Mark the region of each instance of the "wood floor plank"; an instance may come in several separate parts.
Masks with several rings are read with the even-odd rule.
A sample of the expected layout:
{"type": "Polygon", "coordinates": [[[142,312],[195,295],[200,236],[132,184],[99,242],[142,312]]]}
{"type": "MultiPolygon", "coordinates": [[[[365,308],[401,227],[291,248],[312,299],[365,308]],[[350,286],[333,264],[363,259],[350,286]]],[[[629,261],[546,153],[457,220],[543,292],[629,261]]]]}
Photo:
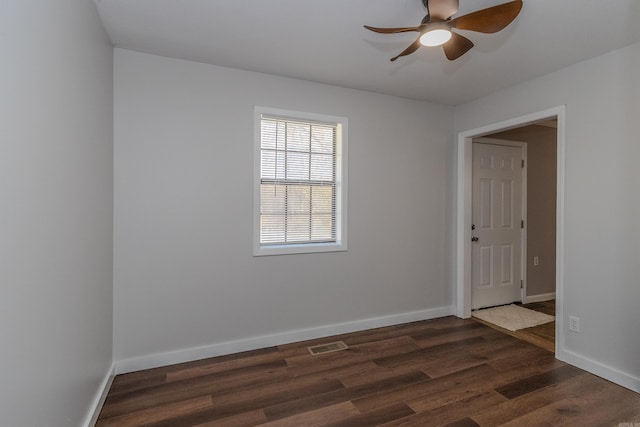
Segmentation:
{"type": "Polygon", "coordinates": [[[262,408],[257,410],[249,411],[224,418],[199,424],[194,425],[194,427],[248,427],[262,425],[267,421],[262,408]]]}
{"type": "Polygon", "coordinates": [[[440,427],[480,427],[480,424],[476,423],[472,418],[467,417],[445,424],[440,427]]]}
{"type": "Polygon", "coordinates": [[[228,394],[214,396],[211,408],[200,411],[195,411],[186,415],[182,415],[160,422],[149,425],[156,427],[169,427],[190,426],[226,418],[246,412],[264,408],[298,399],[302,396],[313,396],[344,388],[340,382],[336,380],[324,381],[320,379],[314,378],[301,381],[290,380],[285,382],[279,382],[256,388],[248,387],[242,390],[237,390],[228,394]]]}
{"type": "Polygon", "coordinates": [[[429,379],[423,372],[414,372],[395,377],[354,387],[341,389],[280,404],[265,408],[265,413],[269,420],[276,419],[334,404],[343,401],[352,401],[356,399],[393,389],[410,384],[421,383],[429,379]]]}
{"type": "Polygon", "coordinates": [[[176,381],[224,372],[228,372],[247,368],[275,363],[283,363],[284,359],[274,346],[265,352],[259,352],[255,351],[242,353],[241,356],[237,356],[233,357],[225,356],[209,359],[209,363],[205,363],[183,369],[176,369],[166,373],[166,381],[171,382],[176,381]]]}
{"type": "Polygon", "coordinates": [[[486,364],[488,358],[484,356],[480,356],[469,353],[466,351],[459,351],[458,353],[442,360],[438,363],[432,363],[422,368],[422,370],[432,378],[436,378],[448,375],[470,367],[486,364]]]}
{"type": "Polygon", "coordinates": [[[420,348],[416,350],[375,358],[374,361],[378,365],[386,367],[399,367],[408,364],[418,366],[440,363],[449,357],[457,354],[467,346],[473,345],[483,341],[483,337],[471,337],[459,341],[449,342],[426,348],[420,348]]]}
{"type": "Polygon", "coordinates": [[[519,354],[526,350],[533,348],[532,346],[525,342],[518,340],[509,339],[506,335],[498,333],[498,337],[490,337],[482,336],[484,340],[464,350],[471,354],[484,357],[488,361],[499,358],[505,357],[511,354],[519,354]]]}
{"type": "Polygon", "coordinates": [[[283,380],[288,378],[285,361],[281,361],[234,370],[230,374],[222,372],[178,382],[165,383],[131,391],[108,396],[102,410],[102,414],[105,418],[117,416],[127,412],[139,411],[144,409],[169,403],[179,400],[183,400],[209,394],[213,395],[227,393],[239,388],[243,389],[249,386],[254,387],[279,380],[283,380]]]}
{"type": "MultiPolygon", "coordinates": [[[[417,341],[426,341],[431,340],[435,341],[439,338],[442,337],[447,340],[443,342],[449,342],[466,338],[477,336],[479,331],[489,332],[474,322],[466,322],[461,324],[447,326],[441,325],[437,328],[427,328],[411,334],[411,338],[417,341]]],[[[438,342],[438,344],[442,344],[442,342],[438,342]]]]}
{"type": "MultiPolygon", "coordinates": [[[[555,365],[547,353],[547,358],[543,359],[505,371],[495,371],[491,376],[483,375],[467,376],[464,381],[464,388],[456,387],[447,387],[438,390],[434,390],[430,393],[421,393],[406,400],[412,409],[417,412],[427,412],[452,403],[458,401],[492,390],[498,387],[513,383],[522,379],[528,377],[542,373],[546,373],[554,369],[555,365]]],[[[434,382],[442,378],[446,379],[452,376],[444,376],[432,380],[434,382]]]]}
{"type": "Polygon", "coordinates": [[[388,422],[405,418],[415,414],[404,402],[399,402],[383,407],[379,408],[360,414],[345,418],[339,421],[325,424],[324,427],[341,427],[364,426],[374,426],[381,425],[388,422]]]}
{"type": "Polygon", "coordinates": [[[264,355],[273,354],[279,355],[277,347],[266,348],[220,356],[192,361],[179,364],[165,366],[139,371],[118,375],[114,380],[115,384],[125,383],[135,381],[153,376],[162,375],[173,372],[188,369],[195,367],[211,365],[215,365],[241,359],[246,359],[251,360],[255,357],[260,357],[264,355]]]}
{"type": "Polygon", "coordinates": [[[333,422],[361,414],[356,407],[349,401],[345,401],[339,403],[306,412],[300,413],[279,419],[260,424],[261,427],[293,427],[306,426],[310,427],[319,426],[325,426],[333,422]]]}
{"type": "Polygon", "coordinates": [[[488,340],[483,336],[463,339],[457,342],[445,343],[411,352],[373,360],[378,364],[385,367],[394,368],[405,367],[403,368],[421,369],[431,377],[434,378],[462,370],[472,366],[480,365],[494,359],[506,357],[512,354],[519,354],[524,351],[536,350],[530,345],[517,340],[488,340]]]}
{"type": "Polygon", "coordinates": [[[546,314],[555,316],[556,312],[556,300],[554,299],[544,301],[525,304],[522,304],[523,307],[536,311],[538,311],[546,314]]]}
{"type": "Polygon", "coordinates": [[[339,371],[340,370],[326,372],[327,377],[337,378],[347,387],[354,387],[370,383],[374,381],[378,381],[392,378],[412,372],[416,372],[416,369],[410,366],[403,366],[396,368],[389,368],[380,366],[371,361],[369,361],[362,364],[359,364],[360,368],[358,371],[347,370],[339,371]]]}
{"type": "Polygon", "coordinates": [[[113,426],[122,427],[131,427],[161,421],[166,419],[211,407],[212,403],[212,396],[204,396],[184,401],[174,402],[163,406],[125,414],[116,417],[99,420],[95,427],[109,427],[113,426]]]}
{"type": "Polygon", "coordinates": [[[399,401],[405,402],[414,399],[418,399],[424,397],[431,400],[433,396],[440,395],[448,390],[457,394],[461,392],[459,385],[465,384],[464,388],[467,389],[466,384],[475,381],[479,382],[486,378],[494,376],[498,371],[486,365],[481,365],[463,370],[447,376],[430,380],[420,384],[414,384],[394,389],[374,395],[354,400],[354,405],[364,412],[386,405],[390,402],[399,401]]]}
{"type": "Polygon", "coordinates": [[[474,414],[472,418],[479,424],[485,426],[492,425],[496,426],[505,424],[511,421],[545,406],[553,404],[556,401],[584,394],[586,390],[597,388],[599,381],[594,381],[595,377],[585,374],[574,377],[568,380],[518,397],[507,401],[496,406],[474,414]]]}
{"type": "Polygon", "coordinates": [[[538,389],[562,382],[575,376],[579,375],[584,371],[569,365],[567,365],[550,371],[530,376],[496,388],[497,392],[510,399],[529,393],[538,389]]]}
{"type": "MultiPolygon", "coordinates": [[[[527,328],[518,331],[522,334],[526,334],[532,337],[547,341],[553,345],[555,341],[555,336],[556,322],[550,322],[535,327],[527,328]]],[[[553,351],[553,346],[550,350],[553,351]]]]}
{"type": "Polygon", "coordinates": [[[578,424],[600,426],[613,425],[621,419],[626,419],[637,413],[640,406],[640,395],[607,382],[601,383],[602,380],[590,374],[586,373],[582,375],[598,382],[600,387],[587,388],[578,393],[565,397],[559,397],[549,404],[532,411],[505,424],[509,426],[532,425],[541,425],[539,419],[549,420],[553,426],[572,426],[578,424]],[[610,400],[601,399],[603,394],[609,396],[610,400]]]}
{"type": "Polygon", "coordinates": [[[157,368],[116,376],[99,417],[98,426],[120,425],[153,427],[212,426],[361,426],[384,425],[469,427],[507,425],[615,425],[626,422],[640,422],[640,395],[580,370],[556,359],[553,353],[486,326],[472,319],[450,317],[391,326],[157,368]],[[318,356],[310,356],[307,346],[334,341],[336,336],[347,343],[351,349],[318,356]]]}
{"type": "Polygon", "coordinates": [[[506,400],[506,398],[493,390],[489,390],[452,403],[426,412],[418,412],[409,402],[409,405],[417,414],[384,425],[388,427],[414,426],[418,425],[426,427],[433,426],[438,426],[452,422],[466,417],[485,408],[494,406],[506,400]]]}
{"type": "Polygon", "coordinates": [[[479,327],[478,322],[475,322],[455,327],[451,327],[439,330],[435,329],[432,331],[425,331],[424,333],[414,334],[411,336],[421,348],[432,348],[449,343],[454,344],[465,339],[471,339],[481,337],[485,335],[493,335],[496,333],[490,328],[485,328],[479,327]]]}
{"type": "Polygon", "coordinates": [[[508,370],[518,366],[530,363],[536,360],[555,360],[558,366],[564,366],[564,363],[554,358],[553,354],[552,354],[540,347],[532,345],[528,345],[519,352],[508,354],[494,355],[497,357],[491,358],[487,361],[488,365],[492,366],[501,371],[508,370]]]}
{"type": "Polygon", "coordinates": [[[545,373],[567,366],[567,364],[556,359],[546,351],[545,355],[537,358],[532,358],[522,363],[507,369],[501,369],[498,367],[493,366],[493,363],[486,363],[490,366],[494,367],[498,372],[495,377],[487,381],[494,387],[500,387],[514,382],[519,381],[531,376],[545,373]]]}
{"type": "Polygon", "coordinates": [[[125,393],[139,390],[158,385],[164,384],[166,381],[166,374],[157,374],[159,375],[149,376],[144,378],[140,378],[136,380],[124,381],[120,381],[116,382],[115,380],[111,387],[110,391],[110,395],[113,396],[120,393],[125,393]]]}

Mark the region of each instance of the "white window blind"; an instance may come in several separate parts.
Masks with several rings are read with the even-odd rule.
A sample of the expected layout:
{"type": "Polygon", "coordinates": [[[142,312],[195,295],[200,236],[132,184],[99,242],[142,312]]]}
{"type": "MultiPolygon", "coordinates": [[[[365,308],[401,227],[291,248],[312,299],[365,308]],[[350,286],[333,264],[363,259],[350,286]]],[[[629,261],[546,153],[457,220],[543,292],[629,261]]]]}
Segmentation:
{"type": "Polygon", "coordinates": [[[305,243],[327,243],[336,241],[336,125],[297,121],[263,115],[261,121],[260,221],[260,245],[300,244],[305,243]]]}
{"type": "Polygon", "coordinates": [[[272,255],[346,250],[347,197],[347,118],[259,107],[255,107],[254,196],[254,255],[272,255]]]}

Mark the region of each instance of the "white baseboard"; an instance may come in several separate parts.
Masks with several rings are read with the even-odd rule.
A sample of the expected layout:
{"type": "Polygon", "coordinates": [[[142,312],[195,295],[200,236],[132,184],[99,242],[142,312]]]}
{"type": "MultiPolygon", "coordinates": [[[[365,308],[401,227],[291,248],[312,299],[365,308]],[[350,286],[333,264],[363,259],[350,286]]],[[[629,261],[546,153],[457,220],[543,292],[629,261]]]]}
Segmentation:
{"type": "Polygon", "coordinates": [[[542,294],[527,296],[525,296],[523,303],[525,304],[537,302],[542,302],[552,300],[556,298],[556,294],[557,293],[554,292],[550,293],[542,294]]]}
{"type": "Polygon", "coordinates": [[[448,316],[455,314],[455,306],[447,306],[438,308],[409,312],[386,316],[323,326],[307,329],[297,330],[227,342],[215,343],[210,345],[168,352],[158,353],[137,357],[119,360],[115,361],[115,373],[119,374],[196,360],[289,343],[346,333],[393,325],[448,316]]]}
{"type": "Polygon", "coordinates": [[[112,383],[115,376],[115,364],[112,364],[108,372],[105,376],[98,389],[84,421],[81,425],[84,427],[93,427],[97,421],[99,415],[112,383]]]}
{"type": "Polygon", "coordinates": [[[636,392],[640,394],[640,378],[634,376],[628,373],[623,372],[616,369],[569,351],[565,350],[556,351],[556,358],[560,360],[585,370],[593,374],[636,392]]]}

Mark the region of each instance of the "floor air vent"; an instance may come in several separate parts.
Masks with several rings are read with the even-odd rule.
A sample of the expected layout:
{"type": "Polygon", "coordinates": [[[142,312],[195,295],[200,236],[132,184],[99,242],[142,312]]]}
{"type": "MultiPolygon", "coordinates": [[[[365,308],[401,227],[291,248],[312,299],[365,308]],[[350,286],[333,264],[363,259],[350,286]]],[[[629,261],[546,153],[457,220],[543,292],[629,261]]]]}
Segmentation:
{"type": "Polygon", "coordinates": [[[330,343],[309,347],[307,348],[313,356],[317,355],[324,354],[332,352],[344,350],[348,349],[348,346],[342,341],[338,341],[330,343]]]}

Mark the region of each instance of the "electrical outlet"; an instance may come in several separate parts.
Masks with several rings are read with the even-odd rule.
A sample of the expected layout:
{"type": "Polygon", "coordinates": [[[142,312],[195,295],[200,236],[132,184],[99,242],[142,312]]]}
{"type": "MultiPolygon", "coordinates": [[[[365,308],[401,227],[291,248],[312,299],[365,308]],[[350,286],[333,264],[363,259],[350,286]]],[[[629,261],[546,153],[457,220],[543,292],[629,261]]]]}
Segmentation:
{"type": "Polygon", "coordinates": [[[569,316],[569,330],[572,331],[576,332],[580,332],[580,318],[578,317],[573,316],[569,316]]]}
{"type": "Polygon", "coordinates": [[[534,266],[538,266],[539,264],[539,257],[537,256],[536,255],[533,259],[533,264],[534,266]]]}

